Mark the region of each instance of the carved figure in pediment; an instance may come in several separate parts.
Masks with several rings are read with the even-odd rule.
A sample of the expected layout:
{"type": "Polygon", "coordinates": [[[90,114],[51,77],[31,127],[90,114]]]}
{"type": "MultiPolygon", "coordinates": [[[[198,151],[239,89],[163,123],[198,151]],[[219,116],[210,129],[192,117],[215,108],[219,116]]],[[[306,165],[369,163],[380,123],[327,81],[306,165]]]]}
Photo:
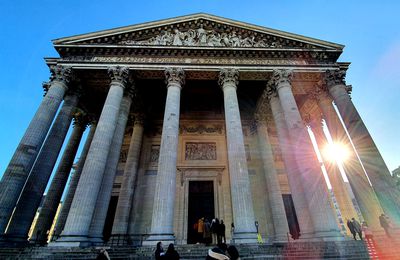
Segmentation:
{"type": "Polygon", "coordinates": [[[192,46],[196,44],[195,43],[196,31],[192,29],[190,29],[185,33],[184,34],[184,42],[183,40],[184,45],[188,46],[192,46]]]}
{"type": "Polygon", "coordinates": [[[181,32],[177,29],[174,30],[175,34],[173,37],[173,45],[175,45],[179,46],[183,45],[182,41],[184,37],[184,33],[181,32]]]}
{"type": "Polygon", "coordinates": [[[221,38],[220,34],[214,31],[213,31],[210,36],[208,40],[208,46],[214,46],[219,47],[224,45],[221,42],[221,38]]]}
{"type": "Polygon", "coordinates": [[[200,27],[197,31],[198,42],[200,46],[206,46],[207,44],[207,34],[206,30],[204,30],[202,25],[200,25],[200,27]]]}

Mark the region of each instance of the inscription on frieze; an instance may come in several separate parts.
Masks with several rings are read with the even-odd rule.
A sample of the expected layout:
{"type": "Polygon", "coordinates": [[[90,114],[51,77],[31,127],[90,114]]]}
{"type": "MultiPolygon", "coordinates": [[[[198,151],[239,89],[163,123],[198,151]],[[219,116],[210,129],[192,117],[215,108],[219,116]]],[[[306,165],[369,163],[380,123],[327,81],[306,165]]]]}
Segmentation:
{"type": "Polygon", "coordinates": [[[217,160],[216,147],[216,143],[210,142],[187,142],[185,145],[185,160],[217,160]]]}

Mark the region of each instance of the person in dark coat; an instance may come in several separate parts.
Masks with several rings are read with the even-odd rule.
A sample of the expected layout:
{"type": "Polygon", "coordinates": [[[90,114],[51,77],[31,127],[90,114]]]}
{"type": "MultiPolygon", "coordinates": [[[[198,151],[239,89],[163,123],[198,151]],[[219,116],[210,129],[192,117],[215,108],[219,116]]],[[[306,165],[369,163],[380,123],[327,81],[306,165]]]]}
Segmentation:
{"type": "Polygon", "coordinates": [[[222,219],[221,219],[219,227],[219,232],[220,240],[221,240],[220,242],[226,243],[226,238],[225,234],[226,228],[224,223],[222,219]]]}
{"type": "Polygon", "coordinates": [[[385,231],[386,235],[390,238],[391,236],[389,231],[390,229],[390,225],[388,219],[385,214],[382,213],[379,217],[380,225],[385,231]]]}
{"type": "Polygon", "coordinates": [[[179,254],[178,253],[175,249],[173,244],[171,244],[173,243],[169,244],[168,248],[165,254],[162,259],[173,260],[179,260],[180,258],[179,254]]]}
{"type": "Polygon", "coordinates": [[[352,222],[355,232],[359,235],[360,239],[361,241],[362,239],[362,231],[360,223],[356,220],[354,219],[356,218],[352,218],[352,222]]]}
{"type": "Polygon", "coordinates": [[[156,260],[160,260],[163,259],[164,253],[164,251],[162,247],[162,242],[158,242],[156,246],[155,257],[156,260]]]}
{"type": "Polygon", "coordinates": [[[356,238],[356,233],[353,223],[349,220],[347,218],[347,226],[354,238],[354,240],[358,240],[356,238]]]}
{"type": "Polygon", "coordinates": [[[214,218],[212,221],[211,226],[212,237],[213,243],[218,244],[220,243],[218,239],[218,231],[220,223],[219,222],[218,218],[214,218]]]}
{"type": "Polygon", "coordinates": [[[208,253],[206,257],[206,260],[229,260],[230,258],[225,254],[226,248],[226,244],[224,244],[225,246],[225,248],[223,248],[223,245],[219,245],[219,246],[208,250],[208,253]]]}
{"type": "Polygon", "coordinates": [[[230,245],[227,249],[227,253],[231,260],[240,260],[240,258],[239,253],[237,249],[234,245],[230,245]]]}

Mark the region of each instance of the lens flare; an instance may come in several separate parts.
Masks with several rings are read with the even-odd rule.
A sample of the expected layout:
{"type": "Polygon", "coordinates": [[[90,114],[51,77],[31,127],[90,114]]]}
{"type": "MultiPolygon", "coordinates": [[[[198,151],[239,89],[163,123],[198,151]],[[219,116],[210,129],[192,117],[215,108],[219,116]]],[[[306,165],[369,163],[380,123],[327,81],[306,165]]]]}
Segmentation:
{"type": "Polygon", "coordinates": [[[327,144],[324,150],[323,151],[325,158],[331,161],[343,162],[347,160],[349,155],[349,152],[347,147],[346,146],[346,145],[339,143],[334,143],[330,144],[327,144]]]}

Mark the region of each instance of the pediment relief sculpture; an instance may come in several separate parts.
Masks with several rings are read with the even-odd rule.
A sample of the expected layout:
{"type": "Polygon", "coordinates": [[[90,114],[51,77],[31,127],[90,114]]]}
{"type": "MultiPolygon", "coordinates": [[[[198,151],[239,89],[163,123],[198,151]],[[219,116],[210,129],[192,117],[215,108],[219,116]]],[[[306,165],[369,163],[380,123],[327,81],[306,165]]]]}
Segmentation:
{"type": "Polygon", "coordinates": [[[202,25],[197,29],[191,29],[184,31],[175,28],[173,32],[163,31],[158,35],[149,39],[136,41],[134,40],[130,40],[120,41],[119,44],[130,45],[149,45],[172,46],[198,46],[221,47],[243,47],[266,48],[283,48],[282,44],[278,41],[263,39],[257,39],[256,36],[244,37],[234,31],[228,33],[224,32],[221,33],[214,30],[205,30],[202,25]]]}

